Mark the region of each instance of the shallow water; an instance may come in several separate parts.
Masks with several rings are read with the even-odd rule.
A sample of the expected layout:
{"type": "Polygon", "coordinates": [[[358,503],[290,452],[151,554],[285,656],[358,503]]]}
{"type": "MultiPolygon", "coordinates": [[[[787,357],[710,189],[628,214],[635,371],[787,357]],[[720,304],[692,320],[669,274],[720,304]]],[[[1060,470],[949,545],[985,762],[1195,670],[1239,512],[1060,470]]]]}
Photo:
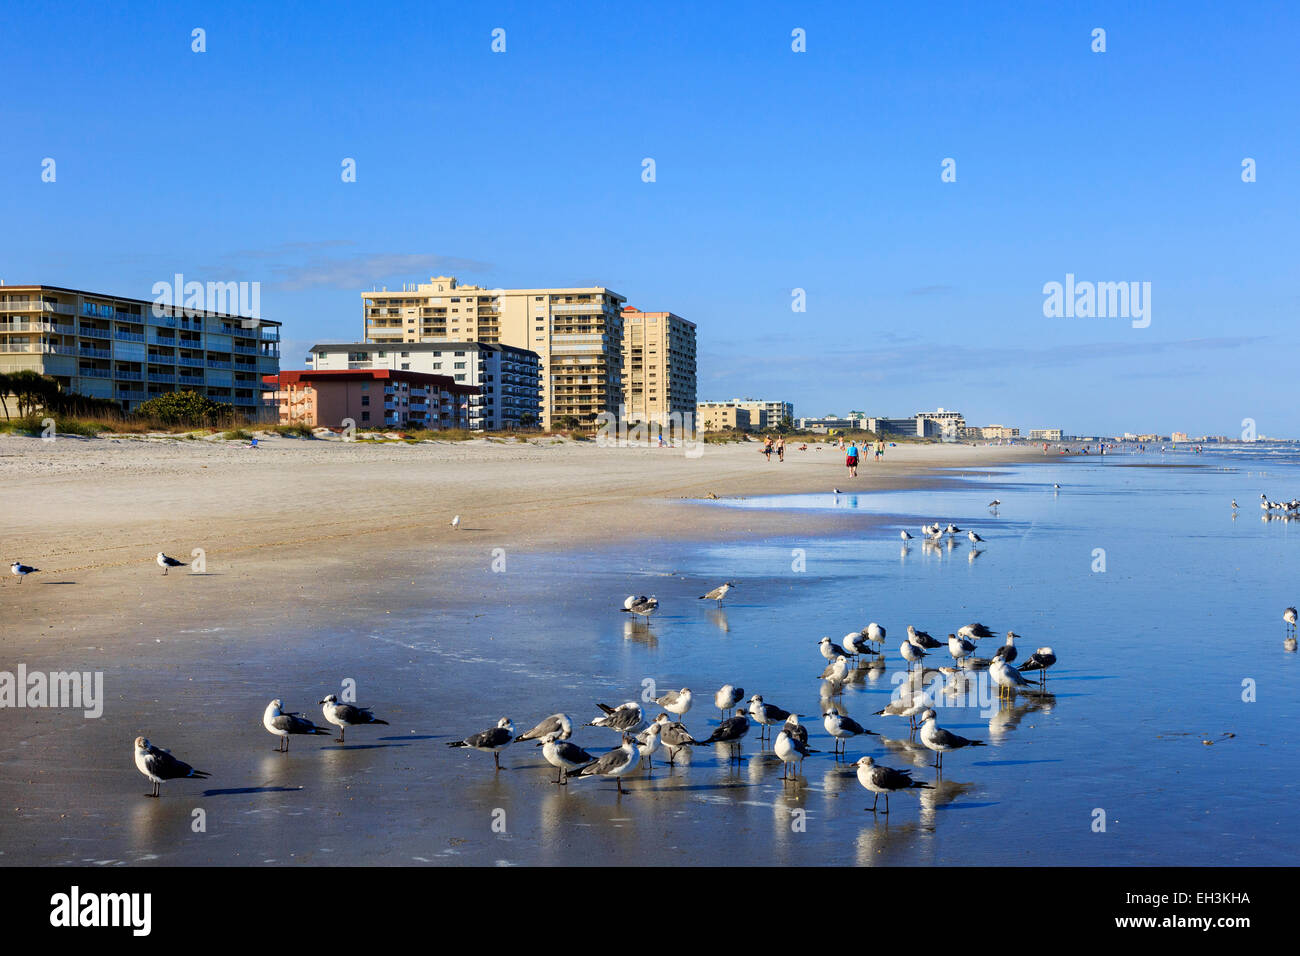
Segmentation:
{"type": "MultiPolygon", "coordinates": [[[[187,671],[219,675],[204,688],[240,719],[221,732],[211,790],[190,782],[168,784],[162,801],[141,800],[142,780],[107,774],[71,797],[56,788],[3,841],[5,862],[249,863],[752,864],[1287,864],[1295,861],[1300,825],[1295,734],[1300,662],[1283,648],[1282,608],[1296,602],[1300,522],[1260,521],[1257,495],[1300,496],[1300,464],[1262,448],[1259,453],[1114,456],[951,474],[943,489],[702,502],[699,507],[837,508],[880,516],[883,524],[833,537],[607,548],[585,553],[507,555],[507,570],[468,569],[450,601],[428,609],[420,584],[402,602],[375,606],[361,631],[299,624],[269,654],[255,635],[213,635],[210,656],[187,671]],[[496,773],[491,756],[444,746],[509,715],[520,733],[558,709],[584,723],[599,714],[594,703],[639,699],[648,680],[660,691],[690,686],[697,698],[686,724],[701,737],[718,721],[712,693],[726,682],[807,716],[813,748],[832,749],[820,720],[820,637],[842,638],[873,620],[888,628],[884,668],[861,675],[838,700],[851,716],[883,735],[849,741],[850,760],[866,753],[937,787],[893,796],[889,817],[864,811],[873,802],[851,771],[824,752],[808,759],[796,783],[782,783],[780,763],[752,730],[739,766],[711,747],[696,750],[674,770],[637,771],[620,798],[609,781],[576,781],[560,789],[535,746],[508,747],[496,773]],[[901,719],[870,716],[886,704],[903,665],[897,649],[910,622],[940,638],[973,620],[1020,634],[1021,659],[1046,644],[1059,656],[1043,696],[1021,696],[1013,706],[939,707],[939,725],[988,744],[946,756],[942,782],[901,719]],[[316,701],[343,675],[357,679],[359,696],[392,725],[351,730],[346,749],[322,739],[295,738],[289,756],[276,755],[258,720],[270,695],[317,717],[316,701]],[[904,554],[897,533],[933,520],[974,529],[988,540],[974,560],[966,539],[932,552],[916,540],[904,554]],[[629,592],[656,594],[663,609],[648,628],[616,610],[629,592]],[[720,610],[697,596],[724,579],[740,584],[720,610]],[[186,824],[195,805],[208,812],[208,833],[193,837],[186,824]],[[50,819],[65,809],[83,824],[61,828],[50,819]]],[[[84,764],[100,739],[117,741],[135,718],[113,711],[61,748],[84,764]]],[[[583,727],[574,740],[596,753],[618,743],[612,731],[583,727]]],[[[1001,637],[980,641],[979,656],[989,657],[1001,637]]]]}

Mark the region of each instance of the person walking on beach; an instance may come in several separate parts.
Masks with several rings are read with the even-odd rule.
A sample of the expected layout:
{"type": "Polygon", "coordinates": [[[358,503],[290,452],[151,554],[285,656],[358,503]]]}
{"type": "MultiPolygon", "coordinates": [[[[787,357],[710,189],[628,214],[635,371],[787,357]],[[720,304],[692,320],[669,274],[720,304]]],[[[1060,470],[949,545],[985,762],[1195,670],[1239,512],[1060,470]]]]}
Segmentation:
{"type": "Polygon", "coordinates": [[[855,441],[848,446],[846,457],[846,464],[851,478],[857,478],[857,468],[859,460],[859,450],[855,441]]]}
{"type": "Polygon", "coordinates": [[[785,444],[783,436],[779,436],[776,441],[775,448],[780,462],[784,461],[785,444]]]}
{"type": "Polygon", "coordinates": [[[773,441],[770,435],[765,437],[763,452],[768,462],[770,462],[771,455],[773,450],[773,441]]]}

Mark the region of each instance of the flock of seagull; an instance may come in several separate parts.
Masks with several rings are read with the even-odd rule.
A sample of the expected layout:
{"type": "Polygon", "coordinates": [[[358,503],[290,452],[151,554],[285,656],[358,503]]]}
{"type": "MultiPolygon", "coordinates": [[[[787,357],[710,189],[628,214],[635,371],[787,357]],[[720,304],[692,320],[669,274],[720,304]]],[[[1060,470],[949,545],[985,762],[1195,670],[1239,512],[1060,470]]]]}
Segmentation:
{"type": "MultiPolygon", "coordinates": [[[[725,744],[729,763],[742,761],[741,745],[756,725],[761,743],[772,738],[772,751],[783,764],[783,781],[794,780],[806,757],[823,752],[809,747],[808,726],[800,721],[806,716],[786,709],[732,684],[723,684],[711,697],[720,721],[708,734],[696,736],[685,723],[697,699],[688,686],[644,699],[661,709],[651,720],[639,701],[595,705],[600,713],[582,726],[612,731],[621,737],[618,747],[596,754],[571,740],[580,723],[567,713],[551,713],[526,732],[517,734],[511,718],[502,716],[494,726],[446,745],[492,754],[497,771],[501,769],[501,753],[512,744],[533,743],[556,772],[555,785],[567,785],[570,779],[603,778],[615,781],[617,793],[624,794],[623,780],[644,765],[652,773],[655,756],[662,750],[671,768],[685,749],[725,744]]],[[[961,684],[971,672],[983,666],[999,688],[999,697],[1011,697],[1033,685],[1022,672],[1039,672],[1039,689],[1045,689],[1046,672],[1057,660],[1050,646],[1039,648],[1017,668],[1016,634],[1010,632],[988,661],[973,657],[979,639],[993,637],[992,630],[975,622],[940,641],[910,625],[898,652],[908,665],[909,678],[888,706],[872,715],[906,717],[920,745],[934,753],[934,768],[941,777],[944,753],[984,744],[944,729],[937,722],[938,693],[926,687],[924,661],[931,650],[946,646],[955,666],[937,669],[948,680],[945,691],[961,684]]],[[[820,720],[833,741],[835,760],[847,760],[847,741],[862,735],[879,736],[832,703],[859,668],[884,667],[886,628],[874,622],[836,642],[825,636],[817,644],[827,665],[817,679],[823,681],[820,720]]],[[[903,790],[932,788],[931,784],[913,780],[910,771],[881,766],[869,755],[852,762],[859,783],[875,797],[870,810],[877,813],[880,795],[886,798],[884,813],[889,813],[889,795],[903,790]]],[[[630,595],[619,610],[649,616],[659,604],[653,597],[630,595]]],[[[728,582],[700,597],[721,602],[736,583],[728,582]]]]}
{"type": "MultiPolygon", "coordinates": [[[[10,566],[11,574],[18,578],[20,584],[29,574],[38,573],[42,570],[33,566],[27,565],[16,559],[10,566]]],[[[156,556],[155,561],[163,570],[165,576],[171,568],[188,566],[187,564],[169,556],[160,551],[156,556]]]]}

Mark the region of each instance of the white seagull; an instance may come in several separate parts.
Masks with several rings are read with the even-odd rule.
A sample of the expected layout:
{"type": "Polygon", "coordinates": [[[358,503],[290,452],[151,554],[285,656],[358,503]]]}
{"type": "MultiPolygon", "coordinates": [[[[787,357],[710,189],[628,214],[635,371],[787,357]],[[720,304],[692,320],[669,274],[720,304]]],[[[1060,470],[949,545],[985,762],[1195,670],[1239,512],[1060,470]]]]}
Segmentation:
{"type": "Polygon", "coordinates": [[[974,544],[984,543],[985,539],[984,539],[973,531],[968,531],[967,536],[971,543],[974,544]]]}
{"type": "Polygon", "coordinates": [[[588,726],[605,727],[626,734],[637,734],[646,727],[640,704],[630,700],[614,708],[602,703],[596,704],[605,714],[591,721],[588,726]]]}
{"type": "Polygon", "coordinates": [[[827,710],[822,717],[825,729],[835,740],[835,753],[839,754],[845,749],[847,740],[858,735],[878,735],[865,728],[852,718],[847,716],[838,714],[832,710],[827,710]]]}
{"type": "Polygon", "coordinates": [[[566,773],[580,768],[594,761],[595,757],[571,742],[561,739],[559,734],[553,732],[544,735],[538,745],[542,748],[543,756],[552,766],[557,768],[556,784],[567,785],[566,773]]]}
{"type": "Polygon", "coordinates": [[[492,752],[497,770],[501,769],[499,758],[500,751],[514,740],[514,729],[511,720],[507,717],[501,717],[495,727],[469,736],[461,740],[448,742],[447,746],[454,748],[470,748],[482,752],[492,752]]]}
{"type": "Polygon", "coordinates": [[[760,725],[760,732],[761,736],[771,725],[782,724],[791,716],[791,712],[785,710],[775,705],[765,703],[761,695],[753,695],[749,700],[749,716],[760,725]]]}
{"type": "Polygon", "coordinates": [[[1006,642],[994,652],[995,659],[1000,659],[1008,663],[1015,662],[1018,652],[1014,642],[1019,638],[1014,632],[1008,631],[1006,635],[1006,642]]]}
{"type": "Polygon", "coordinates": [[[655,702],[679,719],[682,719],[691,708],[693,700],[693,695],[689,688],[684,687],[679,691],[670,691],[655,699],[655,702]]]}
{"type": "Polygon", "coordinates": [[[1018,688],[1028,686],[1030,682],[1025,679],[1017,668],[1007,662],[1001,657],[995,657],[989,667],[989,675],[998,686],[1000,698],[1004,696],[1013,697],[1018,688]]]}
{"type": "Polygon", "coordinates": [[[714,704],[720,711],[720,719],[726,719],[726,714],[744,698],[744,689],[725,683],[715,694],[714,704]]]}
{"type": "Polygon", "coordinates": [[[909,534],[906,530],[900,530],[900,538],[905,542],[913,540],[913,536],[909,534]]]}
{"type": "Polygon", "coordinates": [[[345,733],[348,726],[371,724],[388,725],[387,721],[375,718],[370,709],[346,703],[339,703],[336,695],[331,694],[320,701],[325,719],[330,723],[340,727],[340,736],[335,742],[345,743],[345,733]]]}
{"type": "Polygon", "coordinates": [[[840,645],[832,641],[830,637],[826,636],[820,640],[819,645],[822,656],[827,660],[832,662],[838,657],[843,656],[847,656],[847,651],[840,645]]]}
{"type": "Polygon", "coordinates": [[[948,647],[950,655],[953,657],[955,663],[959,665],[962,660],[970,655],[975,651],[976,647],[975,643],[970,639],[951,633],[948,637],[948,647]]]}
{"type": "Polygon", "coordinates": [[[1056,656],[1050,647],[1040,647],[1020,666],[1019,671],[1040,671],[1040,684],[1045,683],[1046,677],[1046,670],[1056,662],[1056,656]]]}
{"type": "Polygon", "coordinates": [[[284,712],[282,699],[273,699],[264,710],[263,723],[267,731],[281,738],[277,751],[288,752],[288,738],[292,735],[328,735],[332,733],[326,728],[315,725],[312,721],[295,712],[284,712]]]}
{"type": "Polygon", "coordinates": [[[19,561],[14,561],[10,567],[11,573],[19,579],[20,585],[23,580],[28,574],[41,572],[39,568],[23,564],[19,561]]]}
{"type": "Polygon", "coordinates": [[[880,794],[886,795],[886,809],[884,813],[889,814],[889,797],[891,793],[914,788],[925,789],[933,789],[930,784],[911,780],[910,771],[901,770],[876,765],[872,756],[863,756],[856,762],[858,783],[876,796],[871,809],[874,814],[877,810],[878,798],[880,794]]]}
{"type": "Polygon", "coordinates": [[[163,570],[163,574],[166,575],[170,568],[187,566],[185,563],[166,555],[160,551],[156,557],[156,562],[163,570]]]}
{"type": "Polygon", "coordinates": [[[572,735],[573,726],[572,718],[563,713],[555,713],[545,718],[531,729],[515,738],[516,742],[531,740],[539,740],[552,733],[557,734],[557,739],[568,740],[572,735]]]}
{"type": "Polygon", "coordinates": [[[792,736],[784,727],[778,734],[774,743],[774,751],[783,764],[783,780],[794,776],[795,771],[794,762],[801,762],[809,754],[819,752],[808,747],[806,743],[792,736]]]}
{"type": "Polygon", "coordinates": [[[453,517],[450,523],[451,528],[454,530],[458,530],[460,526],[461,520],[461,516],[458,514],[453,517]]]}
{"type": "Polygon", "coordinates": [[[714,600],[719,606],[729,591],[737,586],[734,582],[727,582],[722,585],[718,586],[699,598],[701,600],[714,600]]]}
{"type": "Polygon", "coordinates": [[[190,778],[205,779],[211,775],[207,772],[198,770],[172,756],[169,751],[152,746],[144,736],[137,736],[134,741],[134,758],[137,769],[153,783],[152,792],[144,796],[156,798],[160,796],[159,787],[161,783],[169,780],[190,778]]]}
{"type": "Polygon", "coordinates": [[[629,734],[624,734],[621,746],[610,751],[591,763],[579,769],[569,770],[566,776],[579,778],[598,776],[615,778],[619,795],[627,792],[622,788],[621,779],[632,772],[639,764],[641,756],[636,740],[629,734]]]}
{"type": "Polygon", "coordinates": [[[962,737],[937,726],[937,718],[933,709],[928,709],[921,714],[922,722],[920,740],[923,745],[936,753],[936,768],[941,771],[943,754],[948,751],[973,746],[983,746],[985,742],[962,737]]]}

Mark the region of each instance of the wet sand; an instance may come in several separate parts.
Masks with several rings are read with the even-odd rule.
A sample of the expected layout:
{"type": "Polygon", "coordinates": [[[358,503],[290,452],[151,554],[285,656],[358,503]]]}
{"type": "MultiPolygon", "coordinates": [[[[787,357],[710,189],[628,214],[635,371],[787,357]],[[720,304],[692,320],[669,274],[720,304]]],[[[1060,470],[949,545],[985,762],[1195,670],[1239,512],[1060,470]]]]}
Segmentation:
{"type": "MultiPolygon", "coordinates": [[[[953,481],[939,466],[980,472],[1008,459],[1043,460],[1033,449],[902,445],[851,483],[837,451],[789,452],[786,463],[765,462],[755,446],[710,446],[694,461],[670,450],[597,448],[593,445],[339,445],[274,438],[257,451],[205,443],[26,439],[0,437],[0,478],[25,492],[6,496],[6,555],[43,568],[21,585],[8,580],[1,591],[6,669],[103,671],[107,701],[100,720],[69,710],[6,709],[0,761],[1,863],[259,864],[267,861],[384,863],[457,862],[708,862],[697,850],[720,825],[787,834],[790,808],[780,799],[743,797],[754,773],[776,773],[763,759],[734,771],[710,751],[671,788],[644,793],[633,817],[604,782],[582,782],[557,794],[537,751],[508,754],[506,774],[528,773],[526,786],[492,774],[490,756],[445,749],[445,741],[492,725],[504,696],[521,731],[556,699],[629,698],[628,677],[646,670],[640,661],[606,659],[591,648],[624,594],[634,589],[693,604],[698,581],[675,579],[656,562],[632,566],[665,542],[759,541],[794,532],[813,537],[871,527],[869,515],[793,515],[701,506],[694,498],[782,492],[945,486],[953,481]],[[319,720],[318,699],[346,678],[391,726],[354,729],[344,749],[324,738],[294,740],[288,756],[276,754],[259,716],[271,696],[319,720]],[[212,774],[211,781],[167,783],[158,802],[141,797],[149,784],[132,768],[131,740],[141,733],[212,774]],[[161,573],[151,558],[160,549],[186,560],[194,547],[206,551],[206,574],[161,573]],[[493,832],[491,810],[506,810],[506,833],[493,832]],[[205,812],[206,831],[192,830],[194,809],[205,812]]],[[[863,799],[853,775],[831,771],[813,817],[841,793],[863,799]]],[[[738,861],[779,862],[771,846],[754,841],[736,851],[738,861]]],[[[635,654],[637,633],[617,653],[635,654]]]]}

